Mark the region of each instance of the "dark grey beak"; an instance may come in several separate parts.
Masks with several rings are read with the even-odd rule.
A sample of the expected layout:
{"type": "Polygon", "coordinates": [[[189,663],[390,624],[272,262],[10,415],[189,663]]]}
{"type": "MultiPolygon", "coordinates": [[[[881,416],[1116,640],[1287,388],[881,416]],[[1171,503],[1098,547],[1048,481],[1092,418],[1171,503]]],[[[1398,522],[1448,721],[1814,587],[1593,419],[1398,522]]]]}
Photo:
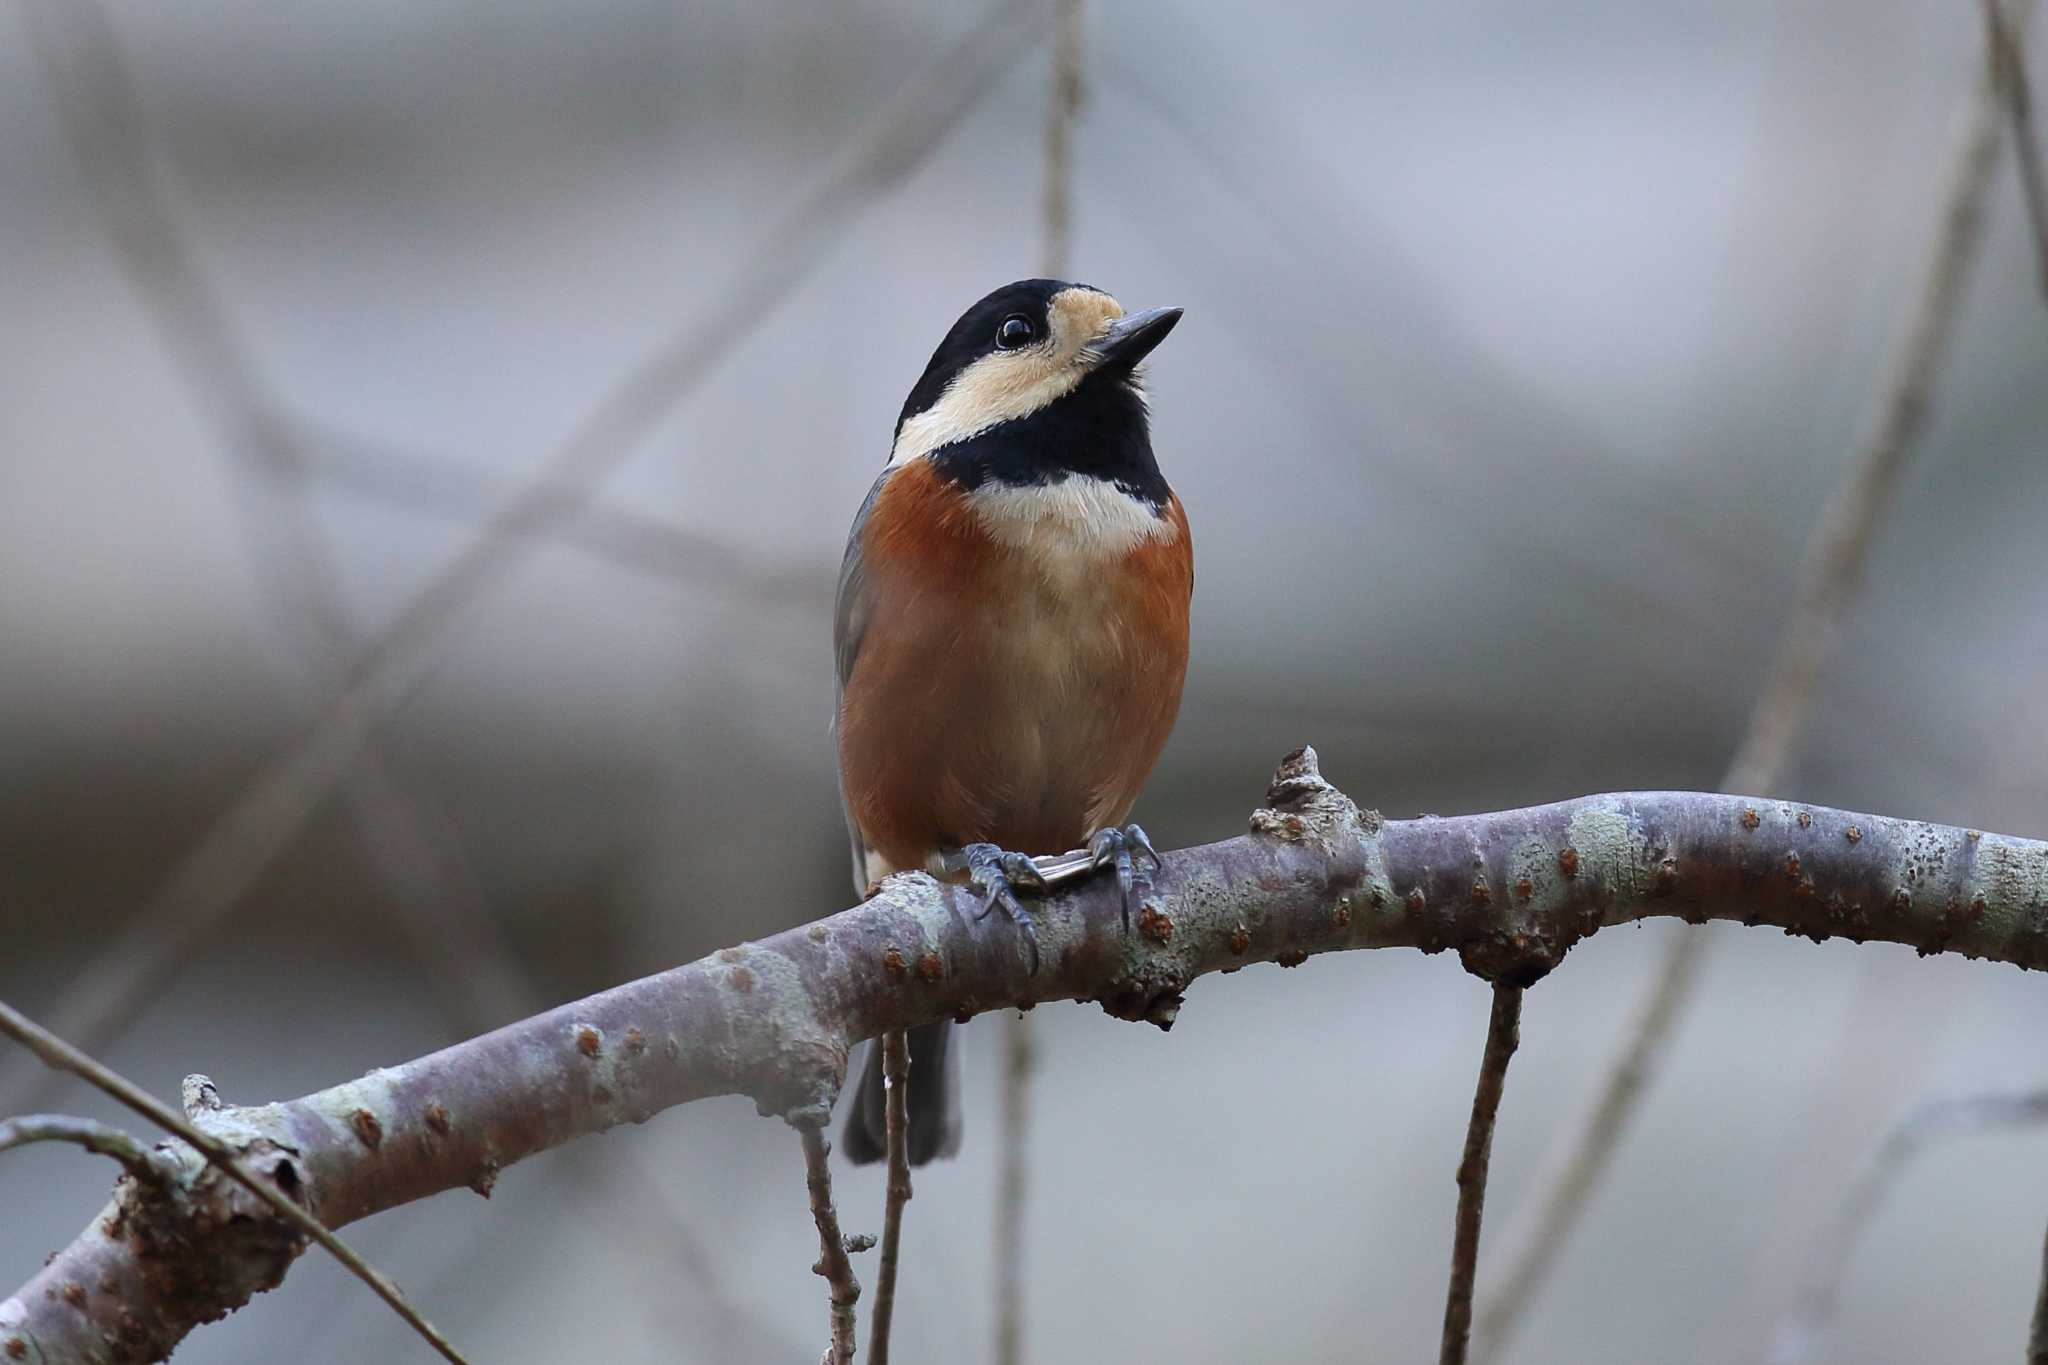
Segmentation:
{"type": "Polygon", "coordinates": [[[1113,321],[1087,349],[1099,368],[1129,369],[1141,361],[1162,341],[1178,322],[1184,311],[1178,307],[1159,307],[1129,313],[1113,321]]]}

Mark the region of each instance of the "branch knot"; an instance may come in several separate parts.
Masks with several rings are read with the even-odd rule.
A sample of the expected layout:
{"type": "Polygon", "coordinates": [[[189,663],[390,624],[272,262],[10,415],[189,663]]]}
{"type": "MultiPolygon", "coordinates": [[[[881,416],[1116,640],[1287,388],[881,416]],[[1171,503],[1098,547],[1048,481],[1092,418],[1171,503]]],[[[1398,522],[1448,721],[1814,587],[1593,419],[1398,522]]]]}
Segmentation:
{"type": "Polygon", "coordinates": [[[1383,821],[1376,811],[1363,810],[1321,775],[1317,755],[1312,747],[1304,746],[1288,754],[1276,768],[1265,795],[1265,804],[1252,814],[1249,827],[1254,834],[1293,843],[1309,843],[1326,851],[1377,834],[1383,821]]]}

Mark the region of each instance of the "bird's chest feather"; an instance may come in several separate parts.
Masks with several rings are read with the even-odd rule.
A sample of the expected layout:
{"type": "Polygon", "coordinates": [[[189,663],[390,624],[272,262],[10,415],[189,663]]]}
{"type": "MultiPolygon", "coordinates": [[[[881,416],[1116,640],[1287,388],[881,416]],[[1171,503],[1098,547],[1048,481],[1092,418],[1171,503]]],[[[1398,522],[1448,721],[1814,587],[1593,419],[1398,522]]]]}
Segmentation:
{"type": "Polygon", "coordinates": [[[1024,487],[986,485],[967,496],[968,514],[988,543],[977,601],[986,605],[971,631],[1025,712],[1054,709],[1088,697],[1075,697],[1132,665],[1145,643],[1148,558],[1137,552],[1174,534],[1175,528],[1146,505],[1101,480],[1075,476],[1053,485],[1024,487]]]}
{"type": "Polygon", "coordinates": [[[1077,476],[1039,487],[984,485],[968,493],[907,468],[878,497],[867,530],[874,597],[870,636],[847,692],[864,719],[842,755],[850,779],[867,764],[911,775],[936,794],[934,823],[947,831],[973,825],[978,836],[1058,852],[1129,803],[1170,728],[1185,667],[1191,559],[1177,503],[1166,516],[1104,481],[1077,476]],[[861,705],[869,695],[886,706],[886,717],[861,705]],[[862,742],[872,722],[876,748],[862,742]]]}

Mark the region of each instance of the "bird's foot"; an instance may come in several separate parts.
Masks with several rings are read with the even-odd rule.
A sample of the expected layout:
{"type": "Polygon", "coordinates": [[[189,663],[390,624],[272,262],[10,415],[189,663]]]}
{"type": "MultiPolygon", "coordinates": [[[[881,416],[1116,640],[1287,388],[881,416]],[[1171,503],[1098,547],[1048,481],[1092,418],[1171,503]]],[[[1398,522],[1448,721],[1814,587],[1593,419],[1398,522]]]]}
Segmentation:
{"type": "Polygon", "coordinates": [[[1164,865],[1141,825],[1132,823],[1121,827],[1105,827],[1091,836],[1088,846],[1092,868],[1099,870],[1114,866],[1120,888],[1124,932],[1129,934],[1135,875],[1134,855],[1149,860],[1155,871],[1164,865]]]}
{"type": "Polygon", "coordinates": [[[1031,974],[1036,974],[1040,963],[1040,951],[1032,918],[1016,896],[1019,889],[1042,893],[1048,889],[1048,882],[1028,855],[1004,850],[992,843],[972,843],[947,856],[948,871],[965,871],[974,887],[985,895],[976,917],[980,920],[999,908],[1018,926],[1029,948],[1031,974]]]}

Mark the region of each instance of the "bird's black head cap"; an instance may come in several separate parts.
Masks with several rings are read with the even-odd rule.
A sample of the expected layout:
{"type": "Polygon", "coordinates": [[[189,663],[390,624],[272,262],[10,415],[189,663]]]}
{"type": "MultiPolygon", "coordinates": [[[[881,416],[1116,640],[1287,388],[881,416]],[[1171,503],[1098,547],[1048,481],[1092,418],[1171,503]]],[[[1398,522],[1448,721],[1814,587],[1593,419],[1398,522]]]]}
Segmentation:
{"type": "Polygon", "coordinates": [[[1152,455],[1143,393],[1137,382],[1136,366],[1175,325],[1180,309],[1155,309],[1129,314],[1108,293],[1090,286],[1052,279],[1028,279],[995,290],[968,309],[949,330],[902,407],[896,430],[895,461],[928,456],[948,478],[970,490],[991,479],[1011,485],[1047,484],[1074,474],[1093,474],[1161,507],[1169,494],[1152,455]]]}

